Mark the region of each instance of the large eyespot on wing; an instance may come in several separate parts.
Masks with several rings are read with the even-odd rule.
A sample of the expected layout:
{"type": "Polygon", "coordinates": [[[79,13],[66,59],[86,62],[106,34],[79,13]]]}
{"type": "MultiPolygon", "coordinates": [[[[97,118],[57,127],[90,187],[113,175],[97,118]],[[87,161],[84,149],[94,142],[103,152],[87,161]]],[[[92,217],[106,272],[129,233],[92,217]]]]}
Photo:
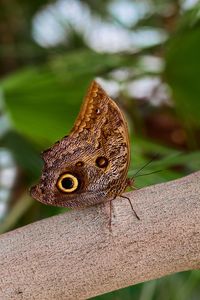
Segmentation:
{"type": "Polygon", "coordinates": [[[64,193],[71,193],[77,191],[78,187],[79,189],[80,184],[78,179],[77,176],[74,175],[69,173],[65,173],[60,176],[57,182],[57,186],[60,191],[64,193]]]}

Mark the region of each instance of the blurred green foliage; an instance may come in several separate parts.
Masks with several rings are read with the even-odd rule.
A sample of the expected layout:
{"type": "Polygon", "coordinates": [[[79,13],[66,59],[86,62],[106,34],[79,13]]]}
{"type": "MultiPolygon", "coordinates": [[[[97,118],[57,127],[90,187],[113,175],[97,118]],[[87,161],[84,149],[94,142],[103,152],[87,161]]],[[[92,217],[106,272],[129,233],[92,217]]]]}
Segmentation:
{"type": "Polygon", "coordinates": [[[93,78],[116,68],[130,64],[129,58],[125,56],[116,55],[98,54],[88,50],[84,50],[68,53],[50,60],[45,66],[31,67],[25,70],[15,73],[7,79],[5,79],[2,83],[7,108],[15,128],[17,130],[37,144],[41,144],[44,147],[50,144],[70,131],[74,120],[79,110],[82,99],[90,82],[93,78]]]}
{"type": "Polygon", "coordinates": [[[166,57],[166,76],[169,83],[172,88],[173,94],[173,98],[177,106],[177,112],[179,113],[186,125],[190,127],[195,125],[200,126],[200,102],[199,98],[200,92],[200,86],[199,82],[200,74],[200,61],[199,57],[200,49],[200,24],[193,27],[189,28],[182,32],[177,32],[170,42],[168,46],[168,51],[166,57]]]}
{"type": "MultiPolygon", "coordinates": [[[[33,38],[32,29],[32,20],[45,3],[54,3],[58,1],[13,1],[13,9],[6,3],[1,11],[2,19],[0,23],[0,28],[8,28],[0,38],[1,43],[0,52],[1,71],[0,86],[2,92],[4,105],[0,106],[0,115],[8,116],[9,122],[8,130],[2,135],[0,146],[11,151],[21,174],[19,190],[15,195],[13,203],[0,228],[0,233],[64,211],[64,209],[45,206],[30,199],[28,192],[29,186],[39,177],[42,166],[42,162],[39,153],[69,132],[78,113],[83,97],[90,82],[96,77],[101,77],[111,83],[115,82],[119,86],[117,99],[126,112],[129,119],[132,157],[129,173],[130,177],[156,154],[160,158],[151,163],[143,173],[162,170],[162,172],[136,178],[136,186],[141,187],[178,178],[199,169],[200,163],[200,87],[199,83],[200,73],[200,27],[199,16],[200,9],[198,3],[190,9],[183,9],[184,1],[141,0],[142,5],[149,8],[145,14],[141,14],[137,21],[131,25],[127,25],[120,20],[109,7],[113,2],[122,3],[122,1],[91,1],[78,2],[87,6],[92,16],[100,18],[102,22],[108,22],[126,29],[129,35],[146,27],[159,28],[165,31],[167,37],[165,42],[161,41],[154,46],[139,47],[136,51],[119,51],[115,53],[96,51],[89,46],[81,33],[70,24],[70,42],[66,45],[62,43],[53,47],[41,48],[33,38]],[[150,100],[156,98],[154,94],[142,99],[128,92],[128,86],[137,80],[148,77],[160,79],[160,87],[163,83],[167,88],[168,104],[153,105],[150,100]],[[164,64],[164,69],[149,70],[148,66],[140,63],[145,56],[161,60],[164,64]],[[13,26],[13,15],[16,11],[17,23],[13,26]],[[154,122],[159,125],[152,127],[154,122]],[[10,38],[8,43],[5,36],[10,38]]],[[[199,299],[200,291],[199,287],[200,279],[200,272],[194,271],[171,276],[147,283],[141,284],[95,298],[99,299],[180,300],[199,299]]],[[[141,6],[135,1],[136,10],[141,6]]]]}

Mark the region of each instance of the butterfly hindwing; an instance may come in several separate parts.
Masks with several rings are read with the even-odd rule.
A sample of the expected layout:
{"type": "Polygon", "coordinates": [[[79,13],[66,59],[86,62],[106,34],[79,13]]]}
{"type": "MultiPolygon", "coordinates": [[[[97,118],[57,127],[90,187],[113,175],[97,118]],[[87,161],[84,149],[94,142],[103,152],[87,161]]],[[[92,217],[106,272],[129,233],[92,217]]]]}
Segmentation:
{"type": "Polygon", "coordinates": [[[83,207],[96,204],[105,201],[118,195],[125,189],[125,185],[130,159],[130,149],[127,125],[123,115],[116,103],[109,97],[97,82],[93,81],[84,100],[82,107],[69,136],[65,137],[43,153],[44,166],[41,178],[39,184],[32,188],[31,194],[36,199],[44,203],[58,206],[71,207],[83,207]]]}

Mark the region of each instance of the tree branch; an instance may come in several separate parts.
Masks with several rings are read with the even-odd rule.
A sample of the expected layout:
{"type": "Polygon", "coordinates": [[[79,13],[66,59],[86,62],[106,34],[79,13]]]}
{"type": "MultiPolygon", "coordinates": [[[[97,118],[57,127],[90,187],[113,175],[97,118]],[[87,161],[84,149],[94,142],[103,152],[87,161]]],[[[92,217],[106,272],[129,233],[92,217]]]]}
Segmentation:
{"type": "Polygon", "coordinates": [[[131,199],[133,206],[141,220],[136,219],[126,199],[116,199],[113,203],[113,211],[115,215],[112,220],[112,233],[108,227],[108,218],[104,211],[105,206],[101,205],[82,210],[72,211],[34,223],[2,235],[0,239],[0,299],[28,299],[47,300],[85,299],[97,295],[176,272],[193,269],[198,269],[200,265],[200,171],[182,179],[137,190],[126,194],[131,199]]]}

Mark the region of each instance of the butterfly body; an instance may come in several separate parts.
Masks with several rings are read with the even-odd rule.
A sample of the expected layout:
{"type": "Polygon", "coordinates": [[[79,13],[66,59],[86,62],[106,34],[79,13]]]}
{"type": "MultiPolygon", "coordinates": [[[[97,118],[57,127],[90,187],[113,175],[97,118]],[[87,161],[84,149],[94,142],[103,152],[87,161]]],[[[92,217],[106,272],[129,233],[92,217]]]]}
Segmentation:
{"type": "Polygon", "coordinates": [[[31,189],[31,193],[32,197],[46,204],[72,208],[89,206],[108,201],[123,193],[127,185],[127,175],[130,159],[130,149],[127,125],[123,115],[116,103],[109,97],[97,82],[93,81],[86,96],[79,114],[73,128],[68,136],[62,139],[50,148],[43,152],[44,165],[42,175],[39,183],[31,189]]]}

